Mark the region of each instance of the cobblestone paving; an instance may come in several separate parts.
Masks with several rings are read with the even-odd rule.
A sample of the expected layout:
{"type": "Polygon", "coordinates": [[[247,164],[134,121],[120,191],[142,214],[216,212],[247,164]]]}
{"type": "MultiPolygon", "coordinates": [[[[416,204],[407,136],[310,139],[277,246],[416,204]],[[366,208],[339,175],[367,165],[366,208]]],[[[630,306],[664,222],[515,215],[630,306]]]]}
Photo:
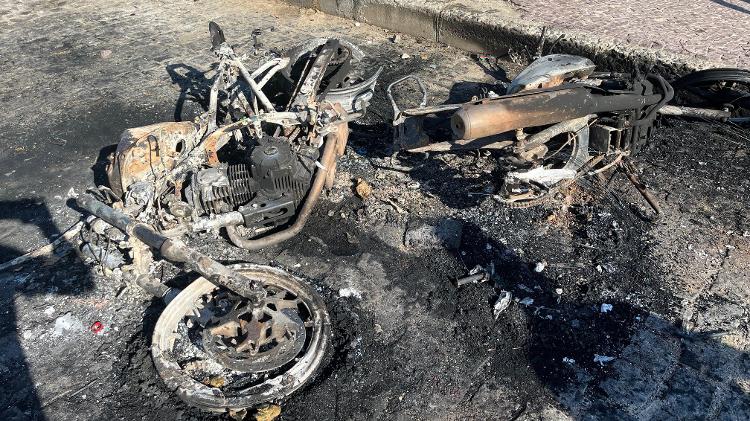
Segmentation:
{"type": "Polygon", "coordinates": [[[592,3],[584,0],[566,0],[554,2],[535,0],[511,0],[512,4],[520,9],[524,18],[537,22],[652,49],[659,49],[707,60],[718,66],[750,68],[750,3],[745,0],[667,0],[647,2],[626,2],[615,0],[604,0],[592,3]]]}

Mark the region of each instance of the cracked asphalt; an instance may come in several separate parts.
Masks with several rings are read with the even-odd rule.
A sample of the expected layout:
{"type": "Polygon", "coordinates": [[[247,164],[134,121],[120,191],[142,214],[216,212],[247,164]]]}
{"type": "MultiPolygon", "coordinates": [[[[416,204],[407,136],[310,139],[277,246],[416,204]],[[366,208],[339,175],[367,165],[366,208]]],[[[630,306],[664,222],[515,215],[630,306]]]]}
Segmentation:
{"type": "MultiPolygon", "coordinates": [[[[698,419],[741,420],[750,419],[750,274],[750,221],[747,217],[750,157],[747,131],[720,125],[669,120],[660,129],[651,148],[638,157],[643,176],[664,206],[664,215],[652,224],[639,218],[644,204],[621,176],[605,192],[584,186],[571,202],[530,210],[505,209],[481,193],[495,185],[492,156],[480,154],[401,157],[414,170],[406,174],[374,167],[388,142],[388,106],[380,90],[366,120],[357,125],[333,188],[298,242],[254,254],[216,245],[215,239],[199,237],[192,240],[210,254],[225,261],[247,260],[284,266],[324,286],[336,327],[336,352],[321,378],[281,405],[283,419],[698,419]],[[401,242],[405,229],[449,218],[463,221],[463,243],[457,250],[411,249],[401,242]],[[456,289],[450,282],[476,265],[493,263],[499,272],[495,282],[456,289]],[[496,320],[490,307],[500,288],[531,304],[516,303],[496,320]],[[363,201],[352,194],[352,180],[360,177],[373,183],[375,198],[363,201]],[[345,287],[359,291],[361,299],[338,296],[345,287]],[[542,274],[530,270],[540,260],[549,264],[542,274]],[[612,312],[602,312],[602,304],[612,304],[612,312]]],[[[4,115],[0,128],[0,263],[49,243],[80,218],[68,204],[71,197],[100,182],[101,161],[125,128],[190,117],[199,113],[213,56],[208,49],[207,22],[215,19],[252,65],[252,29],[262,28],[264,48],[284,49],[313,36],[342,36],[354,41],[385,68],[380,86],[412,71],[429,81],[430,103],[471,96],[479,82],[494,84],[492,76],[464,52],[405,36],[396,44],[380,29],[269,1],[97,2],[0,2],[0,63],[5,81],[0,88],[4,115]]],[[[0,419],[221,419],[184,406],[159,382],[148,355],[149,333],[162,304],[77,262],[74,257],[52,255],[0,273],[0,419]],[[89,329],[97,320],[106,327],[97,335],[89,329]]],[[[521,70],[517,64],[501,60],[498,74],[511,76],[521,70]]]]}

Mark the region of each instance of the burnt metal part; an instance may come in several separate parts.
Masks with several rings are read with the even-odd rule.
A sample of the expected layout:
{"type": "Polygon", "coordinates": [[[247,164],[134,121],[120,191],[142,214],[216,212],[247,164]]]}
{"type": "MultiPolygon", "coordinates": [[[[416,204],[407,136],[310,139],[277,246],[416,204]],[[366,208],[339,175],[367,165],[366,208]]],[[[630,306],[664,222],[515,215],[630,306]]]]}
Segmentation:
{"type": "Polygon", "coordinates": [[[175,168],[181,162],[187,158],[188,154],[197,144],[202,131],[200,126],[191,122],[164,122],[141,127],[128,129],[122,134],[115,153],[107,169],[110,187],[112,191],[119,197],[123,196],[130,186],[138,182],[153,182],[175,168]]]}
{"type": "Polygon", "coordinates": [[[593,114],[635,109],[642,110],[669,101],[672,97],[669,89],[664,92],[654,92],[651,82],[643,81],[643,91],[610,93],[602,89],[572,84],[562,85],[553,89],[541,90],[534,89],[520,93],[463,105],[461,109],[452,115],[451,124],[456,139],[472,139],[485,137],[518,129],[554,124],[561,121],[584,117],[593,114]]]}
{"type": "MultiPolygon", "coordinates": [[[[186,196],[190,204],[204,213],[214,215],[232,212],[235,208],[244,217],[241,223],[250,229],[265,227],[275,227],[285,223],[295,215],[297,207],[307,193],[314,169],[314,162],[318,157],[318,148],[305,148],[304,153],[295,153],[285,139],[266,138],[250,152],[250,168],[244,163],[205,169],[194,173],[186,190],[186,196]]],[[[226,222],[234,221],[234,216],[221,219],[226,222]]],[[[194,229],[203,225],[193,225],[194,229]]]]}
{"type": "Polygon", "coordinates": [[[629,159],[623,159],[619,164],[620,167],[626,175],[628,179],[652,208],[657,215],[661,214],[661,209],[655,197],[650,193],[645,185],[641,181],[637,174],[636,168],[629,159]]]}
{"type": "Polygon", "coordinates": [[[550,200],[551,194],[569,186],[579,178],[585,175],[600,163],[604,159],[604,155],[600,154],[590,159],[582,166],[577,171],[574,177],[562,179],[551,187],[547,187],[531,183],[526,184],[529,188],[525,191],[518,193],[509,191],[513,186],[509,183],[504,183],[501,190],[505,192],[505,197],[500,200],[501,203],[510,208],[526,208],[540,205],[545,203],[550,200]]]}
{"type": "Polygon", "coordinates": [[[190,225],[191,231],[198,232],[222,228],[228,226],[234,226],[246,223],[242,213],[235,211],[234,211],[197,219],[192,223],[190,225]]]}
{"type": "Polygon", "coordinates": [[[323,99],[327,102],[341,104],[345,111],[350,114],[357,113],[364,113],[366,108],[370,101],[373,95],[375,85],[381,73],[383,68],[379,67],[373,75],[360,83],[341,88],[329,89],[325,94],[323,99]]]}
{"type": "MultiPolygon", "coordinates": [[[[278,368],[295,358],[303,348],[306,340],[305,323],[299,315],[299,306],[303,304],[298,296],[290,295],[289,291],[280,291],[266,287],[267,295],[261,308],[254,307],[240,297],[227,293],[212,298],[215,307],[228,307],[220,310],[221,314],[213,314],[202,333],[203,346],[207,353],[218,360],[222,365],[233,370],[252,372],[266,371],[278,368]]],[[[309,314],[305,308],[304,314],[309,314]]]]}
{"type": "Polygon", "coordinates": [[[670,105],[665,105],[659,109],[659,114],[664,115],[708,119],[726,121],[730,119],[732,114],[730,111],[724,110],[715,110],[711,109],[690,107],[670,105]]]}
{"type": "MultiPolygon", "coordinates": [[[[551,138],[564,133],[579,133],[588,128],[588,122],[596,116],[593,115],[589,115],[555,124],[537,133],[530,135],[521,141],[519,147],[521,151],[529,151],[548,142],[551,138]]],[[[586,161],[580,162],[578,166],[582,165],[586,161]]],[[[588,147],[588,143],[587,141],[586,147],[588,147]]]]}
{"type": "MultiPolygon", "coordinates": [[[[299,348],[299,352],[286,351],[275,355],[267,365],[250,366],[238,365],[241,370],[221,371],[221,386],[208,385],[199,375],[192,375],[189,367],[193,360],[180,361],[178,348],[182,345],[192,346],[186,332],[186,322],[193,325],[200,323],[194,318],[207,310],[201,298],[217,293],[217,287],[206,279],[200,278],[193,282],[168,304],[155,326],[151,350],[155,366],[169,389],[175,390],[179,397],[189,404],[211,411],[221,412],[252,407],[258,404],[288,396],[312,378],[323,363],[330,348],[331,324],[323,300],[313,288],[302,280],[276,268],[251,264],[231,265],[231,270],[264,286],[269,302],[261,311],[276,305],[276,315],[280,320],[265,320],[272,330],[278,322],[283,330],[291,324],[295,329],[304,328],[304,334],[297,333],[291,342],[293,351],[299,348]]],[[[214,336],[226,337],[232,334],[213,321],[193,328],[214,329],[214,336]]],[[[207,351],[203,350],[209,362],[217,350],[207,351]]]]}
{"type": "MultiPolygon", "coordinates": [[[[676,92],[674,104],[687,106],[722,110],[731,113],[728,121],[738,123],[745,121],[750,117],[750,70],[733,68],[718,68],[716,69],[708,69],[690,73],[672,82],[676,92]]],[[[699,118],[713,118],[710,116],[699,116],[699,118]]]]}
{"type": "MultiPolygon", "coordinates": [[[[259,193],[270,198],[275,198],[284,195],[288,195],[294,198],[295,202],[299,201],[305,195],[313,172],[301,163],[301,158],[293,152],[289,144],[282,139],[277,139],[270,141],[264,141],[260,146],[253,149],[250,157],[252,178],[259,189],[259,193]]],[[[317,159],[317,149],[311,149],[306,157],[308,161],[317,159]]]]}
{"type": "Polygon", "coordinates": [[[514,78],[508,86],[506,94],[513,94],[524,90],[533,89],[541,89],[560,85],[565,81],[574,78],[585,78],[589,76],[593,73],[595,66],[593,62],[587,58],[577,56],[562,54],[552,54],[538,59],[533,62],[514,78]]]}
{"type": "Polygon", "coordinates": [[[558,123],[534,135],[528,137],[517,146],[521,151],[531,150],[557,136],[568,134],[569,155],[560,168],[555,168],[551,166],[539,166],[530,170],[509,172],[503,180],[501,203],[515,207],[524,207],[537,204],[552,192],[561,187],[581,174],[582,169],[592,162],[589,153],[589,141],[590,137],[589,122],[590,116],[558,123]]]}
{"type": "Polygon", "coordinates": [[[474,275],[470,275],[460,278],[456,279],[455,283],[457,287],[473,283],[480,283],[489,281],[490,277],[488,273],[483,271],[474,275]]]}
{"type": "Polygon", "coordinates": [[[247,203],[252,199],[254,187],[247,164],[241,163],[231,165],[205,169],[192,174],[189,186],[187,186],[185,195],[189,204],[207,214],[211,214],[227,212],[236,206],[247,203]]]}
{"type": "Polygon", "coordinates": [[[76,203],[82,208],[132,237],[136,238],[146,245],[159,251],[162,257],[169,261],[177,263],[183,263],[213,283],[231,290],[255,303],[260,302],[266,294],[258,283],[234,271],[205,255],[189,248],[180,240],[167,238],[150,227],[106,205],[89,195],[84,194],[78,197],[76,203]]]}
{"type": "Polygon", "coordinates": [[[394,98],[392,92],[393,88],[409,80],[413,80],[419,88],[421,93],[421,97],[419,105],[420,109],[427,106],[427,90],[421,79],[414,75],[407,75],[396,80],[389,84],[386,89],[386,93],[388,98],[391,103],[393,111],[394,141],[394,147],[397,151],[401,149],[406,150],[429,146],[430,140],[424,132],[422,115],[423,116],[437,111],[428,112],[408,118],[408,115],[403,112],[394,98]]]}
{"type": "Polygon", "coordinates": [[[321,165],[318,169],[309,192],[293,224],[284,230],[256,239],[248,239],[243,237],[235,226],[226,226],[227,234],[232,242],[239,247],[249,250],[256,250],[285,241],[297,235],[307,222],[328,178],[335,172],[335,159],[343,153],[348,136],[348,128],[346,124],[337,124],[333,131],[325,136],[324,150],[320,161],[321,165]]]}

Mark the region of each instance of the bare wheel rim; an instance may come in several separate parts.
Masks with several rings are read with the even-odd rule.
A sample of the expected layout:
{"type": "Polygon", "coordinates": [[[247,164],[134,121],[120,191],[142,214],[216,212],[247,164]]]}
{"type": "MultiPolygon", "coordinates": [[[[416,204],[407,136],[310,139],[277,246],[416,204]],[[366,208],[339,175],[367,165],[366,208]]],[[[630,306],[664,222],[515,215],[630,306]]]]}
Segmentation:
{"type": "MultiPolygon", "coordinates": [[[[169,303],[157,321],[152,340],[152,357],[157,370],[168,388],[175,390],[179,397],[189,404],[211,411],[238,410],[288,396],[312,378],[324,360],[330,343],[330,319],[322,298],[310,285],[283,270],[267,266],[251,264],[239,264],[230,266],[247,277],[260,280],[270,288],[289,291],[309,310],[309,317],[304,322],[305,333],[304,346],[290,362],[279,367],[275,363],[267,370],[255,367],[259,370],[245,373],[225,367],[228,378],[233,378],[232,383],[226,384],[213,378],[196,378],[195,372],[188,369],[177,350],[189,340],[185,330],[191,315],[195,316],[204,297],[220,290],[216,286],[202,277],[195,280],[169,303]]],[[[209,367],[215,361],[208,360],[209,367]]]]}

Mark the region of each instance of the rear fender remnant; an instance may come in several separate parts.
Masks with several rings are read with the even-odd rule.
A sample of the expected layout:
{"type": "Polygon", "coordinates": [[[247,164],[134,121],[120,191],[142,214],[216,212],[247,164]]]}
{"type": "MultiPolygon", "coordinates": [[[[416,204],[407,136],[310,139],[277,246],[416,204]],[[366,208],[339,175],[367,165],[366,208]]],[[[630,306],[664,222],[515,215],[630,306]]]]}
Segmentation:
{"type": "MultiPolygon", "coordinates": [[[[348,114],[364,113],[367,106],[374,93],[374,88],[383,68],[379,67],[371,76],[362,79],[362,81],[351,85],[328,89],[320,98],[321,102],[339,103],[348,114]]],[[[291,79],[292,68],[308,53],[313,50],[319,48],[329,42],[329,39],[323,38],[313,38],[294,48],[286,53],[289,61],[286,67],[282,70],[282,74],[291,79]]],[[[337,39],[338,48],[345,49],[352,64],[360,62],[365,58],[365,53],[355,44],[347,40],[337,39]]]]}
{"type": "Polygon", "coordinates": [[[348,114],[363,113],[374,93],[374,88],[383,68],[379,67],[377,71],[372,76],[358,84],[352,85],[348,87],[332,89],[325,94],[324,101],[332,103],[339,103],[348,114]]]}
{"type": "Polygon", "coordinates": [[[506,94],[513,94],[524,90],[548,88],[562,84],[563,82],[574,78],[583,79],[589,76],[593,73],[595,66],[593,62],[587,58],[577,56],[562,54],[554,54],[539,58],[533,62],[514,78],[508,87],[506,94]]]}
{"type": "Polygon", "coordinates": [[[170,171],[194,148],[200,136],[200,126],[191,122],[164,122],[126,130],[122,135],[113,158],[107,169],[110,187],[116,195],[121,196],[127,191],[129,186],[137,182],[154,181],[170,171]]]}

